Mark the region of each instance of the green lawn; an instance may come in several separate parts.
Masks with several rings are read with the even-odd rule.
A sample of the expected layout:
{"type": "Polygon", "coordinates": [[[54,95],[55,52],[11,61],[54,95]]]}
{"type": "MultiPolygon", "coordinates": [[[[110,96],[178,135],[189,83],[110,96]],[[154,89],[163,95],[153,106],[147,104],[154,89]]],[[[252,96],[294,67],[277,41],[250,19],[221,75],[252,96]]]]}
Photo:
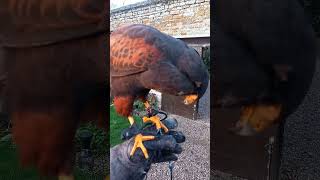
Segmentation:
{"type": "Polygon", "coordinates": [[[0,179],[3,180],[21,180],[19,179],[28,180],[34,180],[39,179],[39,177],[35,172],[34,170],[30,169],[21,169],[19,166],[16,154],[15,148],[13,148],[8,144],[1,144],[0,147],[0,172],[1,176],[0,179]]]}
{"type": "MultiPolygon", "coordinates": [[[[124,129],[129,127],[130,125],[130,124],[127,118],[119,116],[115,111],[114,106],[111,106],[110,109],[110,143],[111,147],[112,147],[122,142],[121,137],[121,133],[124,129]]],[[[143,123],[142,122],[141,118],[137,116],[134,116],[135,122],[139,124],[143,123]]]]}

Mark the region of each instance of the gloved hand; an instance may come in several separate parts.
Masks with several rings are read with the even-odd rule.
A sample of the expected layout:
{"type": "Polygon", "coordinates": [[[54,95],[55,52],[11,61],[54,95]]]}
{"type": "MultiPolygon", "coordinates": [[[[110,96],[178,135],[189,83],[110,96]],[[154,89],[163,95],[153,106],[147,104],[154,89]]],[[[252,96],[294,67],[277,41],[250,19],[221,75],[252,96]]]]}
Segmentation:
{"type": "Polygon", "coordinates": [[[110,151],[110,170],[111,180],[142,180],[150,169],[152,163],[156,163],[170,161],[175,161],[178,159],[176,155],[181,153],[182,149],[179,143],[183,143],[185,141],[185,137],[182,132],[171,130],[177,127],[177,120],[168,118],[161,122],[169,129],[168,133],[161,135],[158,134],[156,128],[153,126],[149,126],[140,131],[134,126],[126,132],[123,139],[130,139],[123,143],[114,147],[110,151]],[[139,148],[131,158],[130,153],[134,143],[134,135],[138,132],[144,135],[151,135],[156,136],[156,140],[144,141],[143,143],[147,150],[149,155],[149,159],[145,158],[141,150],[139,148]]]}

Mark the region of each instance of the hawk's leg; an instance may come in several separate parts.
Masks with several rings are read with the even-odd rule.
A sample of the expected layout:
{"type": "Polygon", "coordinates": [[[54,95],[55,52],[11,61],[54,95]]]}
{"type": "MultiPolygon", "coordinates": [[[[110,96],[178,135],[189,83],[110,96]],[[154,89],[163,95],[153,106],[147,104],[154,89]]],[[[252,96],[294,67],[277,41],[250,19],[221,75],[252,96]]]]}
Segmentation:
{"type": "MultiPolygon", "coordinates": [[[[149,157],[147,150],[145,147],[142,142],[145,141],[152,140],[156,138],[153,136],[144,136],[140,133],[136,135],[134,141],[134,145],[130,153],[130,156],[133,156],[137,149],[138,148],[140,148],[142,151],[146,159],[150,158],[149,157]]],[[[131,125],[132,126],[134,122],[134,120],[132,116],[129,116],[128,119],[131,125]]]]}
{"type": "Polygon", "coordinates": [[[256,105],[249,105],[242,108],[239,121],[236,124],[235,128],[231,129],[237,134],[242,135],[252,135],[256,133],[260,132],[264,130],[273,124],[279,119],[281,112],[282,108],[281,104],[260,104],[256,105]]]}
{"type": "Polygon", "coordinates": [[[151,106],[148,101],[144,101],[146,102],[144,104],[149,117],[143,117],[143,122],[146,123],[150,123],[154,124],[156,128],[160,134],[162,133],[161,130],[162,128],[166,134],[168,132],[168,128],[163,124],[158,116],[154,115],[153,114],[151,106]]]}
{"type": "Polygon", "coordinates": [[[131,126],[135,123],[133,122],[135,122],[133,117],[131,116],[129,116],[128,119],[131,126]]]}

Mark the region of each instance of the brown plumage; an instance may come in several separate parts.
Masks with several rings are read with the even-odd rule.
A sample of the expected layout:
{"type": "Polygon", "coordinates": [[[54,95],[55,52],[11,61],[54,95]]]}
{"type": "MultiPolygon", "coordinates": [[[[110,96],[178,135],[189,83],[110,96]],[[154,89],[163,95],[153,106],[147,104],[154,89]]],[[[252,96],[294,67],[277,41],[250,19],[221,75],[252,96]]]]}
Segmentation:
{"type": "Polygon", "coordinates": [[[315,40],[316,40],[311,23],[307,19],[304,13],[303,8],[298,0],[288,1],[284,1],[272,0],[268,1],[260,0],[250,1],[224,0],[216,2],[216,15],[214,23],[215,31],[215,39],[214,48],[215,60],[214,62],[216,68],[212,71],[215,78],[213,82],[214,91],[213,96],[213,107],[243,106],[252,110],[241,112],[246,115],[245,121],[239,121],[236,131],[240,132],[241,130],[251,126],[255,132],[259,132],[267,128],[274,123],[281,122],[278,120],[284,120],[299,107],[308,91],[314,75],[317,57],[315,40]]]}
{"type": "Polygon", "coordinates": [[[98,32],[107,32],[108,27],[105,18],[107,14],[107,10],[109,5],[109,2],[102,0],[34,0],[4,0],[0,2],[0,22],[5,25],[0,30],[0,42],[6,46],[17,47],[24,47],[32,45],[45,45],[82,36],[86,36],[98,32]]]}
{"type": "MultiPolygon", "coordinates": [[[[8,20],[17,18],[18,24],[14,24],[11,20],[8,29],[0,29],[1,44],[5,51],[6,69],[8,73],[8,96],[10,116],[13,124],[13,137],[17,147],[19,158],[24,166],[35,166],[42,175],[68,175],[72,173],[73,157],[73,142],[76,129],[81,121],[94,121],[106,129],[106,118],[107,67],[106,62],[107,52],[106,35],[99,32],[99,22],[93,23],[87,23],[86,18],[77,18],[83,24],[79,27],[83,33],[78,33],[77,28],[71,28],[60,21],[53,21],[61,28],[57,31],[50,29],[41,29],[33,28],[40,24],[45,25],[44,21],[37,21],[42,18],[36,12],[29,17],[25,17],[28,31],[19,31],[19,24],[24,21],[24,16],[18,17],[6,13],[8,9],[0,9],[0,13],[6,14],[6,19],[2,15],[0,19],[2,25],[8,20]],[[9,31],[11,35],[6,39],[4,38],[9,31]],[[33,19],[36,24],[31,24],[33,19]]],[[[15,1],[11,0],[11,7],[16,9],[19,13],[29,9],[42,8],[49,9],[56,6],[73,5],[78,1],[80,5],[93,2],[101,5],[100,10],[104,12],[97,12],[93,14],[102,14],[106,11],[108,3],[104,0],[94,1],[84,0],[80,1],[68,0],[66,2],[45,0],[15,1]],[[42,3],[50,3],[45,5],[42,3]]],[[[66,8],[58,19],[69,19],[70,9],[66,8]]],[[[51,21],[56,15],[51,14],[51,21]]]]}
{"type": "Polygon", "coordinates": [[[106,53],[104,44],[105,40],[105,36],[100,36],[56,45],[39,48],[19,49],[7,49],[8,71],[9,110],[13,124],[13,135],[18,151],[20,160],[24,166],[35,165],[38,170],[43,174],[48,175],[69,174],[72,172],[73,146],[73,141],[76,129],[81,121],[95,121],[106,128],[106,97],[107,85],[105,77],[107,70],[105,61],[106,53]]]}
{"type": "Polygon", "coordinates": [[[82,16],[94,18],[102,18],[103,14],[102,11],[97,11],[97,9],[102,8],[103,8],[103,2],[101,1],[97,1],[97,5],[93,5],[92,1],[88,0],[7,0],[8,4],[9,11],[13,14],[21,16],[29,16],[33,10],[34,11],[39,12],[40,16],[44,16],[48,13],[59,15],[61,16],[63,12],[64,13],[70,13],[70,9],[79,16],[82,16]],[[91,10],[89,11],[84,11],[89,8],[91,10]]]}
{"type": "Polygon", "coordinates": [[[112,32],[110,42],[110,61],[111,91],[114,98],[114,104],[117,112],[125,117],[131,115],[133,101],[139,98],[144,100],[150,89],[155,89],[161,92],[176,95],[182,95],[197,94],[201,97],[204,93],[208,84],[208,72],[198,53],[193,49],[189,47],[182,41],[165,34],[149,26],[143,25],[128,25],[120,28],[112,32]]]}

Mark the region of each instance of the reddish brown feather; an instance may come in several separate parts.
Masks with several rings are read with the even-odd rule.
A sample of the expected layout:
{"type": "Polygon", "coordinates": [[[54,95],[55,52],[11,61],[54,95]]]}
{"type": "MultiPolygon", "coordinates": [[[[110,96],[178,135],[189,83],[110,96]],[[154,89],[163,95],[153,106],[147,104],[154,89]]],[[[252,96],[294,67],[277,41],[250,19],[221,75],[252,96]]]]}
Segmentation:
{"type": "Polygon", "coordinates": [[[134,98],[132,96],[120,97],[116,97],[118,96],[114,97],[114,104],[116,112],[121,115],[127,117],[130,115],[131,115],[133,107],[134,98]]]}
{"type": "Polygon", "coordinates": [[[111,49],[110,58],[111,60],[110,65],[112,66],[113,72],[111,72],[111,75],[115,75],[123,71],[129,73],[125,75],[127,75],[145,70],[148,66],[150,64],[160,60],[162,55],[158,49],[152,45],[145,42],[144,38],[131,38],[127,36],[120,34],[111,35],[110,45],[111,49]]]}
{"type": "Polygon", "coordinates": [[[194,49],[190,48],[182,41],[161,32],[152,27],[140,24],[133,24],[117,28],[111,35],[110,40],[110,62],[111,90],[114,97],[115,95],[115,104],[116,110],[120,115],[127,116],[131,113],[134,99],[138,99],[140,95],[147,95],[150,89],[156,89],[162,92],[175,95],[190,94],[195,93],[195,89],[193,80],[201,81],[206,89],[208,78],[204,64],[201,64],[201,59],[194,49]]]}
{"type": "MultiPolygon", "coordinates": [[[[82,8],[87,6],[91,3],[92,5],[92,1],[88,0],[8,0],[8,4],[10,12],[19,15],[29,15],[32,10],[35,11],[39,11],[42,16],[45,16],[46,13],[53,9],[56,13],[57,15],[61,15],[64,10],[70,8],[68,9],[72,9],[80,15],[85,14],[81,9],[82,8]]],[[[101,14],[96,14],[92,13],[91,16],[93,17],[97,17],[103,15],[100,13],[101,14]]]]}
{"type": "Polygon", "coordinates": [[[104,125],[107,129],[107,109],[105,101],[106,97],[101,96],[102,92],[98,87],[107,87],[105,76],[107,72],[105,59],[106,53],[104,44],[105,40],[105,36],[100,36],[80,40],[76,40],[50,46],[33,48],[7,49],[8,71],[8,89],[10,110],[13,123],[13,136],[18,148],[19,157],[23,165],[27,166],[34,165],[43,175],[58,175],[58,173],[68,174],[72,171],[73,145],[73,140],[76,129],[81,120],[98,120],[99,124],[104,125]],[[83,90],[84,89],[94,90],[99,89],[95,97],[83,90]],[[84,101],[80,98],[85,96],[89,97],[84,101]]]}
{"type": "Polygon", "coordinates": [[[23,166],[35,165],[43,174],[54,175],[61,173],[70,174],[72,171],[72,163],[71,159],[73,144],[73,138],[77,124],[69,120],[71,119],[70,109],[61,109],[65,107],[59,107],[61,108],[52,109],[50,114],[43,112],[16,112],[12,113],[12,120],[14,124],[13,129],[13,136],[18,148],[19,157],[21,158],[21,162],[23,166]]]}

